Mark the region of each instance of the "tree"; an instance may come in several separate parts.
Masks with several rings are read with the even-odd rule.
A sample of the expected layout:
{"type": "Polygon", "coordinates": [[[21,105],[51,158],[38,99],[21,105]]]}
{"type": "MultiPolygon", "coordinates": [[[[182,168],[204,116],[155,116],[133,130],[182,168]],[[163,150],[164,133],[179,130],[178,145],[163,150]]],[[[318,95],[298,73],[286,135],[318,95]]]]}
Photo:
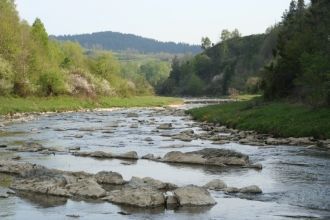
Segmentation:
{"type": "Polygon", "coordinates": [[[49,39],[48,40],[48,35],[45,28],[43,22],[38,18],[37,17],[33,24],[31,30],[33,39],[38,43],[41,43],[42,46],[46,48],[47,48],[49,39]]]}
{"type": "Polygon", "coordinates": [[[203,50],[205,50],[211,47],[212,43],[210,39],[207,37],[202,37],[201,42],[201,46],[203,50]]]}
{"type": "Polygon", "coordinates": [[[231,32],[226,29],[224,29],[223,31],[222,29],[221,36],[221,41],[225,41],[230,39],[231,37],[231,32]]]}
{"type": "Polygon", "coordinates": [[[237,38],[241,37],[241,34],[237,28],[235,29],[231,32],[231,38],[237,38]]]}
{"type": "Polygon", "coordinates": [[[305,1],[303,0],[298,0],[297,5],[297,10],[300,12],[304,11],[305,7],[305,1]]]}
{"type": "Polygon", "coordinates": [[[328,39],[330,19],[330,5],[328,0],[313,1],[311,6],[305,9],[304,1],[291,2],[289,11],[285,15],[280,28],[277,46],[274,61],[266,69],[263,79],[263,85],[265,97],[269,99],[284,98],[289,98],[310,104],[314,106],[326,105],[330,105],[330,62],[329,43],[328,39]]]}
{"type": "Polygon", "coordinates": [[[118,76],[120,72],[120,66],[116,58],[109,52],[105,52],[101,53],[93,60],[91,69],[93,73],[102,77],[111,82],[114,77],[118,77],[118,76]]]}
{"type": "Polygon", "coordinates": [[[0,3],[0,53],[3,57],[9,61],[12,61],[16,56],[19,50],[20,32],[20,27],[18,14],[16,10],[15,9],[15,5],[13,0],[1,0],[0,3]]]}
{"type": "Polygon", "coordinates": [[[168,77],[172,79],[176,82],[179,82],[181,73],[180,70],[180,62],[177,56],[175,56],[172,61],[171,69],[172,67],[172,69],[170,73],[170,77],[168,77]]]}
{"type": "Polygon", "coordinates": [[[233,38],[237,38],[241,37],[241,34],[237,28],[235,29],[231,32],[230,31],[226,29],[222,30],[221,35],[221,41],[225,41],[233,38]]]}

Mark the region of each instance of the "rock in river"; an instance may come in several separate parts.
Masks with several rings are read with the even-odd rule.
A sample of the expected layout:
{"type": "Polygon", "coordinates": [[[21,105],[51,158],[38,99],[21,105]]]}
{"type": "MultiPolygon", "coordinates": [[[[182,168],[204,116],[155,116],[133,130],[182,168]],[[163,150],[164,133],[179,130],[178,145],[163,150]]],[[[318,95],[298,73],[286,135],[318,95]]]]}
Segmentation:
{"type": "Polygon", "coordinates": [[[106,196],[106,191],[97,183],[93,175],[88,173],[80,172],[71,172],[63,171],[52,169],[48,169],[42,166],[29,163],[24,163],[9,161],[0,161],[0,172],[15,175],[18,177],[14,179],[11,188],[18,190],[39,193],[48,195],[52,195],[66,197],[70,197],[77,196],[81,197],[98,198],[106,196]]]}
{"type": "Polygon", "coordinates": [[[248,156],[238,152],[230,150],[224,149],[206,148],[202,150],[185,153],[178,151],[173,151],[168,153],[163,157],[162,161],[165,162],[177,163],[198,164],[204,165],[225,166],[246,166],[250,164],[248,156]]]}
{"type": "Polygon", "coordinates": [[[15,192],[9,189],[5,188],[4,188],[0,186],[0,198],[8,198],[10,194],[15,194],[15,192]]]}
{"type": "Polygon", "coordinates": [[[262,191],[258,186],[254,185],[250,186],[244,187],[238,190],[240,191],[238,192],[243,193],[258,194],[262,193],[262,191]]]}
{"type": "Polygon", "coordinates": [[[212,205],[216,204],[216,202],[211,196],[209,192],[204,188],[191,185],[189,186],[181,187],[175,190],[174,189],[174,194],[178,201],[181,207],[182,206],[197,206],[212,205]]]}
{"type": "Polygon", "coordinates": [[[128,184],[130,186],[134,188],[145,187],[149,187],[159,189],[164,189],[169,190],[177,188],[177,187],[175,184],[164,182],[154,179],[150,177],[138,178],[140,177],[132,177],[128,184]]]}
{"type": "Polygon", "coordinates": [[[124,187],[123,189],[119,190],[111,191],[108,196],[104,198],[104,200],[109,201],[115,203],[128,205],[147,208],[163,206],[165,205],[165,198],[162,192],[156,189],[149,187],[140,187],[136,188],[128,187],[124,187]]]}
{"type": "Polygon", "coordinates": [[[74,152],[73,155],[75,156],[86,157],[90,157],[104,159],[118,158],[119,159],[128,159],[137,160],[138,158],[138,156],[136,152],[134,151],[127,152],[122,154],[116,154],[108,153],[101,151],[97,151],[93,152],[74,152]]]}
{"type": "Polygon", "coordinates": [[[127,116],[127,117],[131,118],[133,118],[131,117],[136,118],[140,116],[136,113],[130,112],[132,113],[128,113],[127,116]]]}
{"type": "Polygon", "coordinates": [[[204,185],[203,187],[211,190],[222,190],[227,187],[226,182],[225,184],[222,180],[216,179],[214,180],[213,180],[204,185]]]}
{"type": "Polygon", "coordinates": [[[162,130],[172,129],[173,128],[171,123],[165,123],[160,125],[156,128],[159,129],[164,129],[162,130]]]}
{"type": "Polygon", "coordinates": [[[98,172],[95,176],[95,178],[98,183],[105,184],[109,184],[120,185],[125,183],[125,182],[121,174],[114,172],[100,171],[102,172],[98,172]]]}

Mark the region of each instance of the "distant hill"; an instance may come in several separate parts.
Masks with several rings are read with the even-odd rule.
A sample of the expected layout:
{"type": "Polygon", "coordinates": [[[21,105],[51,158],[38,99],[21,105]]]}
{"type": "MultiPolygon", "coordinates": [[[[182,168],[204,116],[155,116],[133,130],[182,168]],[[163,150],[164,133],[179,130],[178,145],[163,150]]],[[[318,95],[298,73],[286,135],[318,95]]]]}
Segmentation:
{"type": "Polygon", "coordinates": [[[122,51],[131,50],[136,51],[142,53],[159,53],[161,52],[175,54],[189,53],[194,54],[201,52],[201,49],[199,45],[191,45],[184,43],[165,42],[161,42],[156,40],[135,35],[131,34],[123,34],[123,33],[107,31],[108,32],[98,32],[90,34],[69,35],[59,36],[51,36],[54,38],[61,41],[67,41],[65,40],[75,41],[79,42],[82,46],[89,49],[94,48],[109,50],[118,51],[122,51]]]}

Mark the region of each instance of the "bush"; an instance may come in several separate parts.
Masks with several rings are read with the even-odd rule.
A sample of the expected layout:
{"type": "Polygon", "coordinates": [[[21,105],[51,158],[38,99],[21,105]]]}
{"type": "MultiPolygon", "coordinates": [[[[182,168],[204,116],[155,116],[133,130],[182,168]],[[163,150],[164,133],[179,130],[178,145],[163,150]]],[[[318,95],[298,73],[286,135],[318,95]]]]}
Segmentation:
{"type": "Polygon", "coordinates": [[[260,91],[260,87],[261,79],[258,77],[249,77],[245,85],[245,89],[247,93],[252,94],[256,94],[260,91]]]}
{"type": "Polygon", "coordinates": [[[0,95],[7,95],[11,93],[13,88],[13,83],[14,73],[12,69],[12,67],[9,62],[4,59],[0,56],[0,95]]]}
{"type": "Polygon", "coordinates": [[[68,92],[68,88],[65,82],[65,75],[57,71],[48,71],[50,72],[46,72],[40,76],[39,80],[40,90],[40,94],[46,96],[58,95],[67,93],[68,92]]]}

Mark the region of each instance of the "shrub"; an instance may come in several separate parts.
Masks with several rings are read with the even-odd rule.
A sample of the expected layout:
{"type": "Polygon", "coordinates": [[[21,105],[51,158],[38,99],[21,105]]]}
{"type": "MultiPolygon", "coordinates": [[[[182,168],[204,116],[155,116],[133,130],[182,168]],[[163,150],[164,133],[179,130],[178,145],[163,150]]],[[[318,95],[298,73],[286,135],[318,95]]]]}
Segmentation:
{"type": "Polygon", "coordinates": [[[61,72],[55,71],[48,71],[50,72],[46,72],[39,77],[39,79],[40,91],[41,95],[49,96],[54,95],[64,94],[68,92],[68,90],[67,86],[65,82],[65,76],[61,72]]]}
{"type": "Polygon", "coordinates": [[[14,73],[12,69],[12,67],[9,62],[4,59],[0,56],[0,95],[7,95],[11,93],[13,88],[13,83],[14,73]]]}

